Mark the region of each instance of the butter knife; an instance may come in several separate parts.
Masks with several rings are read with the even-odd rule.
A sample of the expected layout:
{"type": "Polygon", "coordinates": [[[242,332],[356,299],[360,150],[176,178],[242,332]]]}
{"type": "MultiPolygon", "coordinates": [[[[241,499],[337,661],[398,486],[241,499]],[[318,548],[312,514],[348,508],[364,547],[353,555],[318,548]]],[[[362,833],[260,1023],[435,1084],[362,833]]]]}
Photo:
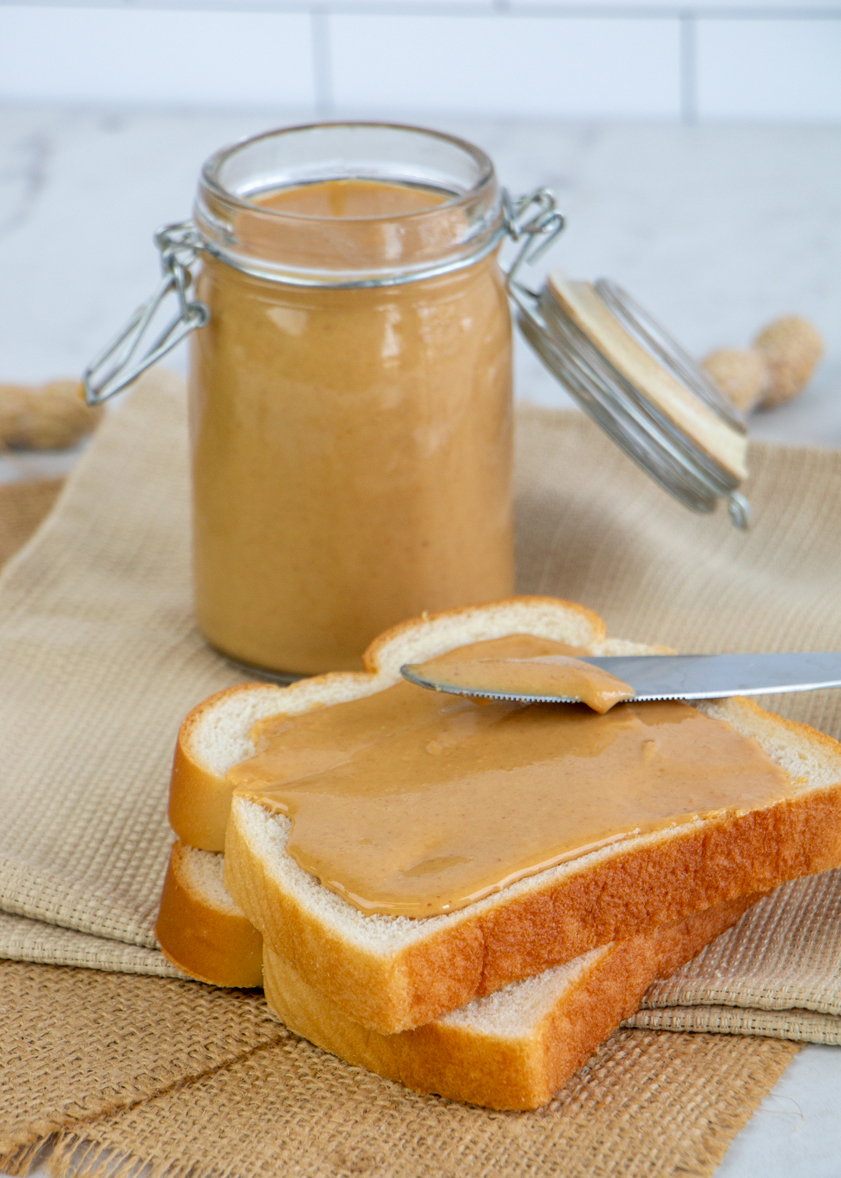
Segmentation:
{"type": "MultiPolygon", "coordinates": [[[[783,653],[691,655],[647,655],[596,657],[581,657],[580,661],[595,665],[628,684],[634,690],[634,701],[706,699],[739,695],[748,696],[812,690],[841,686],[841,652],[802,653],[783,653]]],[[[418,665],[406,664],[400,670],[407,680],[419,686],[454,694],[518,702],[578,702],[577,697],[555,694],[502,693],[449,684],[432,677],[418,665]]]]}

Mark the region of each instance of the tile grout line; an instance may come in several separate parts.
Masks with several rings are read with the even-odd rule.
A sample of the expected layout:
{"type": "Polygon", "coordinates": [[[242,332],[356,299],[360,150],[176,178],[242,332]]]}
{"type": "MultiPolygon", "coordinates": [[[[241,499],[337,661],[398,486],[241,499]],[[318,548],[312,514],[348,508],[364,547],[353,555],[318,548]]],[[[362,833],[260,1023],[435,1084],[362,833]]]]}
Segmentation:
{"type": "Polygon", "coordinates": [[[310,14],[315,108],[316,117],[323,119],[332,117],[334,113],[334,101],[330,36],[330,15],[325,9],[314,9],[310,14]]]}
{"type": "Polygon", "coordinates": [[[697,24],[695,12],[683,12],[679,18],[679,46],[680,62],[679,67],[680,89],[680,108],[681,124],[688,126],[694,125],[698,122],[697,97],[697,24]]]}
{"type": "Polygon", "coordinates": [[[488,16],[497,15],[607,20],[670,19],[689,17],[697,19],[762,21],[771,20],[841,20],[841,0],[803,6],[771,2],[760,5],[746,5],[735,0],[725,0],[710,7],[684,7],[674,0],[643,0],[627,5],[604,0],[591,4],[577,0],[485,0],[482,4],[468,0],[318,0],[0,0],[0,9],[54,7],[66,9],[107,9],[134,12],[151,11],[234,12],[321,15],[425,15],[431,18],[452,15],[488,16]]]}

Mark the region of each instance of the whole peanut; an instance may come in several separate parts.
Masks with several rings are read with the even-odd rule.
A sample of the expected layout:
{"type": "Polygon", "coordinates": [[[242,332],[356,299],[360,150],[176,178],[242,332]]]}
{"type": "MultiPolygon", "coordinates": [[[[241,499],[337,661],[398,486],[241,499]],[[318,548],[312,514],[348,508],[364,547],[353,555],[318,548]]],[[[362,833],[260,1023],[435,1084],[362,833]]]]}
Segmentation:
{"type": "Polygon", "coordinates": [[[806,320],[795,315],[774,320],[757,335],[751,348],[723,348],[710,353],[701,362],[702,366],[726,396],[745,414],[756,408],[772,408],[793,399],[805,389],[823,353],[823,341],[816,328],[806,320]]]}
{"type": "Polygon", "coordinates": [[[760,408],[771,408],[789,401],[801,393],[808,383],[823,353],[823,340],[814,326],[798,316],[788,316],[775,321],[758,334],[753,343],[754,348],[764,356],[769,370],[769,383],[759,401],[760,408]]]}
{"type": "Polygon", "coordinates": [[[85,404],[81,383],[70,380],[55,380],[40,386],[31,386],[19,384],[0,384],[0,449],[40,449],[56,450],[72,447],[95,428],[101,416],[102,407],[90,408],[85,404]]]}

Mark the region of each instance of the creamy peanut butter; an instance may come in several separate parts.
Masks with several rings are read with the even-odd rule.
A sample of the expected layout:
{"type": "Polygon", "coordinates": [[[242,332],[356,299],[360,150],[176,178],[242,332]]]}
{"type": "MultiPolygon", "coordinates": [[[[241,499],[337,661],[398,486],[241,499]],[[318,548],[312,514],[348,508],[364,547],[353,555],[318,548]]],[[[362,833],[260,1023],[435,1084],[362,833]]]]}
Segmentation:
{"type": "Polygon", "coordinates": [[[428,661],[411,668],[422,677],[427,678],[443,691],[453,687],[465,693],[491,693],[497,695],[512,695],[550,696],[583,703],[602,715],[617,704],[633,697],[635,693],[630,685],[599,667],[567,655],[545,655],[526,659],[508,658],[467,658],[456,661],[452,656],[428,661]]]}
{"type": "MultiPolygon", "coordinates": [[[[364,912],[420,917],[457,910],[524,877],[627,837],[686,824],[698,818],[736,813],[789,795],[794,788],[754,741],[689,706],[676,702],[626,703],[601,716],[581,705],[490,702],[432,692],[405,682],[367,697],[290,717],[279,716],[260,723],[253,732],[260,752],[231,771],[233,785],[293,820],[288,850],[302,867],[364,912]]],[[[451,653],[455,663],[470,658],[523,658],[584,653],[558,643],[523,635],[467,646],[451,653]]]]}
{"type": "MultiPolygon", "coordinates": [[[[409,616],[508,596],[513,586],[511,499],[511,337],[507,295],[494,253],[469,266],[437,277],[355,290],[295,285],[255,278],[209,255],[204,262],[196,294],[212,308],[209,326],[193,334],[190,401],[194,500],[194,559],[196,610],[200,628],[216,647],[239,660],[275,670],[305,673],[361,667],[361,652],[378,633],[409,616]]],[[[329,256],[362,273],[370,259],[392,252],[405,264],[433,259],[463,211],[450,210],[450,194],[425,188],[352,179],[319,182],[263,194],[241,213],[235,230],[248,248],[318,269],[329,256]]]]}

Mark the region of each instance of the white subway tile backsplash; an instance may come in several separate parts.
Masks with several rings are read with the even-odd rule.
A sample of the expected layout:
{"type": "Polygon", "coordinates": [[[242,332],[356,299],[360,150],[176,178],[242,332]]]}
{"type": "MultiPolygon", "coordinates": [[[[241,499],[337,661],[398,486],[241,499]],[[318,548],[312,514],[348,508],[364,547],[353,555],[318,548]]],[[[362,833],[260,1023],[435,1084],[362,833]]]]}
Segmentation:
{"type": "MultiPolygon", "coordinates": [[[[23,0],[25,7],[50,7],[136,10],[167,10],[254,12],[318,11],[349,9],[361,12],[384,9],[429,11],[436,14],[483,8],[498,11],[553,11],[561,15],[572,16],[596,12],[607,19],[618,13],[632,12],[641,17],[661,11],[672,15],[704,13],[737,16],[744,13],[781,11],[838,14],[841,9],[841,0],[23,0]]],[[[0,0],[0,6],[19,4],[21,0],[0,0]]]]}
{"type": "Polygon", "coordinates": [[[428,112],[599,119],[656,118],[838,121],[841,117],[841,0],[633,0],[85,0],[0,0],[0,100],[92,102],[242,109],[271,106],[322,117],[334,114],[421,115],[428,112]]]}
{"type": "Polygon", "coordinates": [[[0,5],[0,99],[87,102],[99,101],[229,107],[278,105],[310,112],[314,104],[311,16],[297,13],[55,7],[0,5]]]}
{"type": "Polygon", "coordinates": [[[421,16],[339,15],[329,17],[334,106],[339,113],[375,113],[382,116],[404,112],[441,111],[558,117],[677,118],[680,104],[678,20],[603,20],[505,16],[443,16],[435,20],[421,16]]]}
{"type": "Polygon", "coordinates": [[[698,20],[696,34],[697,106],[700,119],[811,121],[841,120],[841,20],[718,20],[698,20]]]}

